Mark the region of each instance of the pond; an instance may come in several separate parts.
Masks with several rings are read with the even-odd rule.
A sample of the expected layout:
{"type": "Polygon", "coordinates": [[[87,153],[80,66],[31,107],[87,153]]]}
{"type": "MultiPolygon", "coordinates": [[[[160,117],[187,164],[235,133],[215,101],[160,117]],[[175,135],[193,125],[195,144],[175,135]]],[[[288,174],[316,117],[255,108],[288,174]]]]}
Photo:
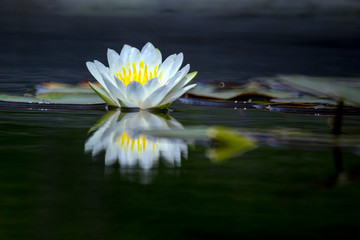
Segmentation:
{"type": "MultiPolygon", "coordinates": [[[[138,161],[127,155],[118,161],[110,156],[127,144],[134,143],[120,129],[130,125],[131,130],[150,122],[159,129],[207,129],[218,125],[245,132],[270,132],[277,129],[294,130],[319,135],[331,134],[333,114],[294,114],[268,111],[264,109],[252,109],[190,104],[183,99],[172,104],[168,114],[109,112],[104,108],[82,110],[34,108],[12,108],[5,106],[0,108],[0,150],[2,166],[0,170],[0,239],[160,239],[264,239],[270,238],[285,239],[354,238],[358,234],[360,164],[358,148],[323,146],[312,142],[311,138],[306,141],[283,141],[278,137],[260,136],[253,147],[220,160],[212,157],[217,143],[203,139],[164,139],[138,136],[137,147],[152,150],[144,153],[146,158],[138,161]],[[108,141],[115,141],[118,145],[112,146],[108,141]]],[[[33,91],[34,85],[49,81],[76,84],[82,80],[93,80],[85,65],[86,61],[96,59],[106,63],[106,48],[120,49],[125,42],[139,48],[149,40],[162,50],[163,58],[175,52],[184,52],[184,63],[190,63],[192,71],[200,71],[194,82],[224,84],[245,83],[249,78],[285,74],[297,74],[338,77],[356,77],[360,76],[358,21],[347,23],[335,20],[307,18],[215,18],[161,17],[154,18],[56,17],[42,16],[42,18],[8,18],[1,27],[0,76],[1,93],[21,94],[33,91]]],[[[360,134],[360,115],[345,115],[343,121],[343,133],[360,134]]]]}

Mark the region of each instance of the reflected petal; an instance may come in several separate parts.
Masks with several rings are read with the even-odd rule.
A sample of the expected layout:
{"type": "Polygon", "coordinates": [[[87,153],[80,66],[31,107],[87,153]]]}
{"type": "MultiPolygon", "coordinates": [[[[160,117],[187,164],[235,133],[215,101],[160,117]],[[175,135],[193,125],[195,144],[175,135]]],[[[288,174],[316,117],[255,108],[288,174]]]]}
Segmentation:
{"type": "Polygon", "coordinates": [[[146,111],[142,111],[129,113],[121,113],[119,109],[112,112],[108,112],[104,118],[104,121],[96,124],[94,131],[85,144],[85,152],[91,152],[93,156],[97,155],[101,150],[105,150],[105,165],[112,165],[118,161],[121,168],[139,168],[146,171],[157,166],[160,158],[164,159],[166,165],[174,167],[181,165],[181,157],[187,154],[187,145],[185,141],[181,139],[168,139],[145,135],[144,131],[155,130],[160,130],[183,129],[182,125],[173,118],[169,116],[163,118],[146,111]]]}

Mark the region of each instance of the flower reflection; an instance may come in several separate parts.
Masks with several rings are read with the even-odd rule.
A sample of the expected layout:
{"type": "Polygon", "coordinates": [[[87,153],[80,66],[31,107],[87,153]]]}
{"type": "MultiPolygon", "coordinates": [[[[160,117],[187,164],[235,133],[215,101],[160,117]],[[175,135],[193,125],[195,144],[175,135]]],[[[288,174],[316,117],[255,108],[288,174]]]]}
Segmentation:
{"type": "Polygon", "coordinates": [[[167,115],[163,118],[148,112],[140,110],[139,112],[121,113],[120,110],[107,112],[94,127],[89,131],[95,131],[85,144],[85,152],[92,152],[93,157],[105,149],[105,165],[111,165],[118,162],[121,168],[139,168],[143,170],[148,170],[158,165],[158,161],[160,157],[165,160],[164,163],[169,166],[180,166],[181,162],[181,156],[187,158],[187,145],[183,139],[159,138],[145,135],[143,131],[157,130],[184,129],[179,122],[167,115]]]}

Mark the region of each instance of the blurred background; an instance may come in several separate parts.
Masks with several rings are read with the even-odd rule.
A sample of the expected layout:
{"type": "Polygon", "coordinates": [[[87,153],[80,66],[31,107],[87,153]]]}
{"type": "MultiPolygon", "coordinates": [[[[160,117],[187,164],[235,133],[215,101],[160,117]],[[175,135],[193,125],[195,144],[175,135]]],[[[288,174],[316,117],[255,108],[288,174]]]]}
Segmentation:
{"type": "Polygon", "coordinates": [[[196,81],[244,81],[253,77],[281,74],[299,74],[325,76],[360,76],[360,22],[358,17],[360,13],[360,0],[302,0],[298,1],[284,0],[202,0],[194,1],[156,0],[152,1],[140,0],[129,1],[121,0],[16,0],[12,1],[0,0],[0,85],[2,92],[24,92],[33,84],[46,81],[56,81],[74,83],[91,78],[85,66],[85,62],[96,59],[106,63],[106,51],[109,47],[119,52],[125,43],[140,48],[149,41],[161,50],[164,58],[173,53],[183,52],[185,56],[184,63],[191,63],[191,69],[200,71],[196,81]]]}
{"type": "Polygon", "coordinates": [[[18,0],[10,1],[2,0],[2,12],[10,12],[15,10],[19,14],[23,15],[41,13],[56,14],[75,14],[118,15],[136,15],[140,16],[147,15],[153,15],[165,13],[186,13],[207,15],[228,16],[255,15],[305,15],[352,16],[356,16],[360,14],[360,2],[357,0],[302,0],[298,1],[284,0],[196,0],[198,1],[186,0],[179,1],[175,0],[154,0],[150,1],[144,0],[79,0],[18,0]]]}

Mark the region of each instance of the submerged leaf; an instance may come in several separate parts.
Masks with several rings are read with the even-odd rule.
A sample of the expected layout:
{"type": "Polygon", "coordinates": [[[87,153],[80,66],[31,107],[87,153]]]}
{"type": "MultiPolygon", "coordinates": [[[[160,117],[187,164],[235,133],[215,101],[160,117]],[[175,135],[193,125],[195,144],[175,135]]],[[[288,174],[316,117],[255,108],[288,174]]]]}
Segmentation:
{"type": "Polygon", "coordinates": [[[241,134],[240,132],[235,131],[232,129],[220,126],[216,126],[208,129],[207,132],[208,137],[214,141],[219,145],[207,150],[207,156],[212,160],[217,162],[219,161],[223,161],[230,158],[241,155],[246,152],[255,149],[256,147],[255,141],[251,138],[241,134]]]}

